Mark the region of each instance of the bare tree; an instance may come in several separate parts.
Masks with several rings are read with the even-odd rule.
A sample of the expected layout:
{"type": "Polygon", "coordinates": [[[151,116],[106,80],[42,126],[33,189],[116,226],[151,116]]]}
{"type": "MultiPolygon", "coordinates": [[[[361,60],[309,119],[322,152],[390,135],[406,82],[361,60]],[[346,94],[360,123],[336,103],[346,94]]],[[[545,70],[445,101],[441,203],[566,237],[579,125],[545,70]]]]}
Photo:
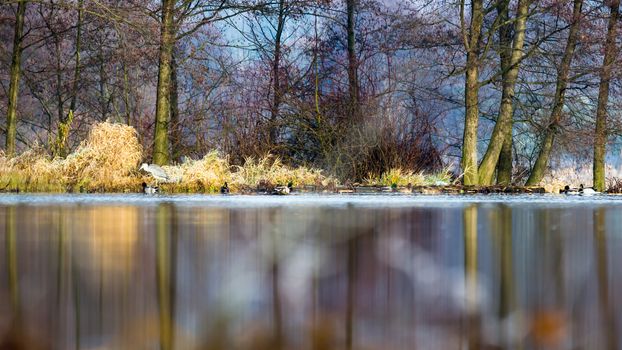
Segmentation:
{"type": "MultiPolygon", "coordinates": [[[[527,19],[529,15],[530,0],[519,0],[514,29],[514,33],[512,43],[511,53],[509,57],[501,57],[502,83],[503,84],[502,95],[498,117],[486,152],[480,164],[478,171],[480,185],[490,185],[493,180],[497,162],[507,135],[511,134],[515,86],[519,71],[520,64],[524,54],[523,49],[527,19]]],[[[507,8],[509,5],[509,1],[503,1],[498,6],[505,7],[501,11],[502,21],[507,19],[507,8]]],[[[501,31],[506,31],[505,26],[501,26],[501,31]]],[[[507,53],[501,48],[502,55],[507,53]]],[[[503,37],[505,32],[499,33],[503,37]]]]}
{"type": "Polygon", "coordinates": [[[477,135],[479,119],[479,90],[480,86],[479,77],[481,35],[482,27],[484,20],[483,0],[473,0],[471,3],[471,13],[470,24],[467,32],[464,16],[465,1],[461,0],[461,27],[463,34],[463,41],[467,54],[465,85],[465,114],[464,129],[462,147],[462,156],[461,167],[464,174],[463,181],[465,185],[474,185],[478,184],[477,151],[477,135]]]}
{"type": "Polygon", "coordinates": [[[17,107],[21,69],[21,62],[23,38],[23,30],[27,1],[19,1],[15,18],[14,35],[12,56],[10,72],[10,80],[9,95],[7,111],[6,140],[6,153],[10,156],[14,155],[15,151],[15,144],[17,128],[17,107]]]}
{"type": "Polygon", "coordinates": [[[609,90],[612,71],[618,50],[616,42],[617,34],[617,28],[620,9],[620,0],[611,0],[609,4],[610,15],[608,23],[608,28],[604,51],[603,63],[600,72],[600,79],[597,108],[596,113],[595,138],[594,150],[593,173],[594,188],[598,191],[605,191],[605,159],[606,145],[608,136],[607,127],[607,106],[609,99],[609,90]]]}
{"type": "Polygon", "coordinates": [[[547,166],[554,140],[560,124],[564,105],[566,92],[568,84],[571,63],[574,57],[576,44],[579,32],[583,0],[574,0],[572,20],[570,27],[565,49],[562,59],[557,72],[556,87],[553,105],[548,126],[545,131],[541,143],[537,159],[532,168],[528,179],[526,185],[537,185],[542,179],[547,166]]]}

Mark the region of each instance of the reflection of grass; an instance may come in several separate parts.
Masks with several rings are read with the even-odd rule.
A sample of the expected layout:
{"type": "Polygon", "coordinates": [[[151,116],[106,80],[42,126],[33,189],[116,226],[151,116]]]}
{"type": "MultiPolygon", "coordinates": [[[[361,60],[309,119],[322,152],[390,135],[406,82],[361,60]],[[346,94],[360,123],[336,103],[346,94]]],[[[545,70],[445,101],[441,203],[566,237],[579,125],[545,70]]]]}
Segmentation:
{"type": "Polygon", "coordinates": [[[416,186],[441,185],[447,185],[451,183],[452,176],[448,169],[445,169],[439,173],[433,174],[415,173],[398,168],[394,168],[378,176],[369,176],[365,181],[366,185],[379,186],[409,186],[407,185],[416,186]]]}

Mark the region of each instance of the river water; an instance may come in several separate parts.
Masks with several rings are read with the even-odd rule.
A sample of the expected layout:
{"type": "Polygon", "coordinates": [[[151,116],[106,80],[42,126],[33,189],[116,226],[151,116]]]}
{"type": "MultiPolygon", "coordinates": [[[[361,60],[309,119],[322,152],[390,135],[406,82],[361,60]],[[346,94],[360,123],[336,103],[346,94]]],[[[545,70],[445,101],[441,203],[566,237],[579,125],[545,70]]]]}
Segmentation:
{"type": "Polygon", "coordinates": [[[622,302],[622,197],[507,196],[306,195],[274,196],[24,195],[0,195],[0,349],[475,349],[619,349],[622,302]]]}

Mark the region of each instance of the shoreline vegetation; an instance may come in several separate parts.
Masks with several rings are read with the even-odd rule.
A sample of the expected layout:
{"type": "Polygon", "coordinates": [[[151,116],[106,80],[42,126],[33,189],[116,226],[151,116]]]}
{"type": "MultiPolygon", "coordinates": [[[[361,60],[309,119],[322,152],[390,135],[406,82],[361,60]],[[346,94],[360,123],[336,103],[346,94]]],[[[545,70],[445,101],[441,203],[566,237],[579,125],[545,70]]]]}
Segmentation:
{"type": "MultiPolygon", "coordinates": [[[[399,169],[392,169],[376,177],[370,176],[359,183],[342,182],[318,169],[301,166],[295,168],[284,165],[279,158],[269,155],[258,159],[248,158],[243,165],[233,165],[216,151],[212,151],[199,160],[188,160],[181,164],[162,166],[174,182],[159,184],[163,193],[218,193],[224,182],[228,182],[232,193],[269,193],[275,186],[292,183],[295,192],[332,193],[376,193],[389,192],[435,194],[506,193],[538,193],[553,192],[537,186],[461,186],[448,169],[434,174],[413,173],[399,169]]],[[[139,142],[136,130],[128,125],[105,122],[94,126],[88,136],[76,150],[65,158],[53,158],[43,149],[30,150],[10,159],[0,152],[0,192],[65,193],[122,193],[141,192],[142,182],[154,183],[149,175],[139,171],[139,165],[144,159],[143,149],[139,142]]]]}
{"type": "Polygon", "coordinates": [[[141,160],[161,166],[177,181],[160,187],[164,193],[217,193],[226,181],[234,193],[268,192],[273,186],[320,192],[374,191],[476,193],[496,192],[527,193],[541,190],[555,194],[564,188],[593,187],[594,192],[621,193],[622,169],[619,153],[622,115],[620,25],[620,0],[588,1],[473,0],[469,2],[433,1],[423,7],[416,1],[266,1],[262,0],[190,1],[39,1],[17,0],[0,7],[1,57],[0,112],[7,117],[0,124],[0,142],[5,142],[0,159],[0,191],[41,192],[139,192],[143,181],[158,186],[137,168],[141,160]],[[97,124],[108,119],[134,127],[97,124]]]}

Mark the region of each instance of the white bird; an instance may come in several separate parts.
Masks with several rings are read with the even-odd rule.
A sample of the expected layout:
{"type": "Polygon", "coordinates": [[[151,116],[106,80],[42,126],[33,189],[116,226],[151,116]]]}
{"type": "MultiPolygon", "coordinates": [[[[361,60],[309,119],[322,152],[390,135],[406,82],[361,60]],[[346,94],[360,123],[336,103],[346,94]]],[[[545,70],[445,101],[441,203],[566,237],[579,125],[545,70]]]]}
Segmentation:
{"type": "Polygon", "coordinates": [[[163,168],[155,164],[151,164],[143,163],[139,169],[144,171],[150,174],[156,181],[156,187],[158,183],[159,182],[170,182],[170,178],[163,168]]]}
{"type": "Polygon", "coordinates": [[[581,183],[580,186],[579,193],[582,195],[590,195],[599,194],[601,193],[596,191],[592,188],[585,188],[581,183]]]}

